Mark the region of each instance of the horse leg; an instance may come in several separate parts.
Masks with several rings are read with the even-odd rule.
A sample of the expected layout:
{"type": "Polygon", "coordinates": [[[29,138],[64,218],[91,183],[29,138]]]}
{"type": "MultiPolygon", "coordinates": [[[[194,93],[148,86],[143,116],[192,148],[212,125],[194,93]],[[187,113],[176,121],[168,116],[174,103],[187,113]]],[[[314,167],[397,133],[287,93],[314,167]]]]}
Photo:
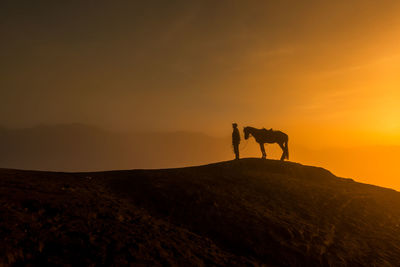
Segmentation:
{"type": "Polygon", "coordinates": [[[282,155],[280,159],[282,162],[285,158],[286,154],[285,150],[286,151],[284,146],[283,143],[278,143],[280,147],[282,150],[282,155]]]}
{"type": "Polygon", "coordinates": [[[289,160],[289,153],[288,144],[288,140],[286,140],[285,143],[285,158],[289,160]]]}
{"type": "Polygon", "coordinates": [[[265,159],[266,158],[266,154],[264,146],[264,143],[259,143],[262,154],[262,159],[265,159]]]}

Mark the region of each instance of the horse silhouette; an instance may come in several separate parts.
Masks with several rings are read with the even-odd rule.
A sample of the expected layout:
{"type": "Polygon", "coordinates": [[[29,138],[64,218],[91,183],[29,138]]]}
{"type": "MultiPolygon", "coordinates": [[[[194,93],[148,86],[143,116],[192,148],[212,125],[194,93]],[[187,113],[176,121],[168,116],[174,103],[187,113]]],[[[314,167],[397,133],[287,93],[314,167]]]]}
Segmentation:
{"type": "Polygon", "coordinates": [[[249,135],[252,135],[255,139],[257,143],[259,143],[262,154],[262,158],[264,159],[266,158],[266,154],[264,146],[265,143],[276,143],[279,145],[283,152],[280,160],[289,159],[288,142],[288,135],[280,131],[275,131],[271,129],[269,130],[264,129],[266,128],[261,129],[253,128],[255,127],[251,127],[247,126],[249,127],[244,127],[244,138],[247,140],[249,137],[249,135]]]}

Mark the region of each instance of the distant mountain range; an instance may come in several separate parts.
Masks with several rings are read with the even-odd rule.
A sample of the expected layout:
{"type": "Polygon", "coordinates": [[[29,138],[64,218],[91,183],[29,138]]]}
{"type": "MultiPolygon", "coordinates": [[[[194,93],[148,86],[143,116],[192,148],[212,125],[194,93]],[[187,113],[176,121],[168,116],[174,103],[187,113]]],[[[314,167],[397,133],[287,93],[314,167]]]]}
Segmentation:
{"type": "Polygon", "coordinates": [[[64,171],[89,171],[119,169],[148,168],[166,168],[200,164],[229,159],[231,151],[229,138],[218,138],[199,133],[181,132],[118,133],[104,130],[94,127],[78,124],[42,126],[24,129],[0,129],[0,167],[7,168],[64,171]]]}

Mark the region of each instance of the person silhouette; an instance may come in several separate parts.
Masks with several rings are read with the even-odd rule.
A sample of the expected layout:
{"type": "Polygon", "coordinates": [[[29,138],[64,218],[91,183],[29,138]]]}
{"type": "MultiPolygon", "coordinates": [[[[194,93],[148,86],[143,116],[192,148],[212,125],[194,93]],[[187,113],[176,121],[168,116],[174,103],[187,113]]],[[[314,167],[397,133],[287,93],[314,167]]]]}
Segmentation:
{"type": "Polygon", "coordinates": [[[232,142],[233,148],[235,155],[235,157],[238,161],[239,157],[239,150],[240,138],[240,134],[236,123],[232,123],[233,130],[232,135],[232,142]]]}

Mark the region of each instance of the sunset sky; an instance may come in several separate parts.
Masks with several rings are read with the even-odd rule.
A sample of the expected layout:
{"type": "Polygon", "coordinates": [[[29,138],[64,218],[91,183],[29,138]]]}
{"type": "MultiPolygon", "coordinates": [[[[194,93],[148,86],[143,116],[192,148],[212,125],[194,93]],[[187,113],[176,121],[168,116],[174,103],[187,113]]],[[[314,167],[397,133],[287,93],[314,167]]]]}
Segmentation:
{"type": "Polygon", "coordinates": [[[0,6],[0,126],[13,128],[28,127],[40,124],[70,123],[75,122],[99,126],[105,129],[131,131],[173,131],[177,130],[201,132],[216,136],[229,136],[231,122],[236,121],[241,126],[249,125],[283,130],[289,134],[291,142],[313,149],[374,145],[399,146],[400,139],[400,0],[272,1],[25,1],[1,1],[0,6]]]}

